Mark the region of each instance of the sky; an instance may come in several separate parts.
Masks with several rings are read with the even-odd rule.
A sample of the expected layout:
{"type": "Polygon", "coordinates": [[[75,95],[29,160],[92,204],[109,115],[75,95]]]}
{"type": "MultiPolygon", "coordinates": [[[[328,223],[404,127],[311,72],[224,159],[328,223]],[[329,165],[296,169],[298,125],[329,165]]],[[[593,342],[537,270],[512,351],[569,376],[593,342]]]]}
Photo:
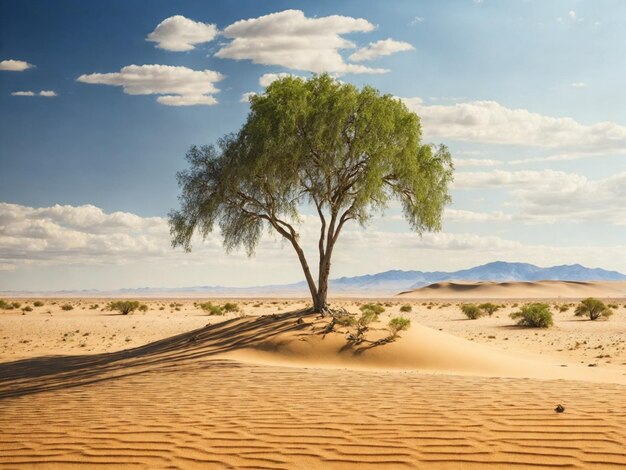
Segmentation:
{"type": "MultiPolygon", "coordinates": [[[[626,1],[564,0],[348,1],[149,1],[0,1],[0,290],[116,289],[125,287],[246,286],[294,282],[303,279],[295,254],[279,237],[267,234],[252,259],[243,252],[224,253],[219,232],[195,242],[192,254],[171,248],[166,213],[178,206],[176,172],[185,168],[184,152],[192,145],[209,144],[241,127],[249,110],[248,98],[285,73],[305,77],[324,72],[358,86],[369,84],[400,99],[420,116],[425,143],[445,143],[452,152],[456,170],[442,232],[418,235],[410,231],[396,205],[373,218],[368,227],[346,226],[335,252],[331,278],[389,270],[454,270],[498,260],[528,262],[543,266],[574,263],[626,272],[626,61],[626,1]]],[[[315,254],[316,219],[303,207],[302,239],[307,252],[315,254]]]]}

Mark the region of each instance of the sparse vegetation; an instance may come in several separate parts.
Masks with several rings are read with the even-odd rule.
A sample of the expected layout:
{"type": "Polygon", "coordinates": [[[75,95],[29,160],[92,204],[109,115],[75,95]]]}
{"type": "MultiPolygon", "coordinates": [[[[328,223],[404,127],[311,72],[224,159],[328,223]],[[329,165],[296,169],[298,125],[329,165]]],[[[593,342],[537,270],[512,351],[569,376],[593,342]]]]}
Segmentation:
{"type": "Polygon", "coordinates": [[[22,310],[25,312],[29,312],[33,311],[33,308],[29,306],[25,306],[22,310]]]}
{"type": "Polygon", "coordinates": [[[40,307],[44,306],[44,303],[41,301],[35,301],[33,304],[34,307],[40,307]]]}
{"type": "Polygon", "coordinates": [[[483,316],[484,314],[483,310],[478,306],[474,304],[464,304],[460,306],[463,313],[464,313],[467,318],[472,320],[477,319],[483,316]]]}
{"type": "Polygon", "coordinates": [[[203,303],[199,303],[198,306],[199,307],[210,315],[218,315],[220,316],[225,314],[225,313],[222,308],[218,305],[216,305],[211,302],[205,302],[203,303]]]}
{"type": "Polygon", "coordinates": [[[388,329],[390,333],[390,339],[397,339],[399,332],[403,331],[408,330],[411,324],[410,320],[404,317],[395,317],[390,320],[388,324],[388,329]]]}
{"type": "Polygon", "coordinates": [[[148,311],[148,305],[144,304],[140,304],[138,308],[139,311],[144,312],[148,311]]]}
{"type": "Polygon", "coordinates": [[[510,317],[515,320],[518,320],[517,325],[538,328],[546,328],[553,325],[553,317],[549,305],[544,303],[533,303],[521,306],[519,311],[511,313],[510,317]]]}
{"type": "Polygon", "coordinates": [[[0,309],[10,310],[13,308],[10,303],[6,302],[4,299],[0,299],[0,309]]]}
{"type": "Polygon", "coordinates": [[[225,313],[229,313],[238,312],[239,308],[238,304],[229,302],[226,303],[222,305],[222,309],[225,313]]]}
{"type": "Polygon", "coordinates": [[[575,316],[588,316],[590,320],[596,320],[601,317],[606,318],[610,317],[614,312],[608,307],[600,300],[595,298],[590,297],[581,301],[581,303],[576,307],[575,312],[575,316]]]}
{"type": "Polygon", "coordinates": [[[407,304],[400,306],[400,312],[407,313],[412,311],[412,306],[408,304],[407,304]]]}
{"type": "Polygon", "coordinates": [[[64,304],[60,306],[63,311],[68,311],[73,310],[74,307],[70,304],[64,304]]]}
{"type": "Polygon", "coordinates": [[[116,310],[118,311],[123,315],[127,315],[140,307],[140,303],[137,301],[123,300],[118,301],[114,301],[109,303],[106,309],[112,311],[116,310]]]}
{"type": "Polygon", "coordinates": [[[499,310],[500,306],[489,302],[487,303],[483,303],[478,306],[478,308],[479,308],[488,315],[491,316],[497,311],[499,310]]]}

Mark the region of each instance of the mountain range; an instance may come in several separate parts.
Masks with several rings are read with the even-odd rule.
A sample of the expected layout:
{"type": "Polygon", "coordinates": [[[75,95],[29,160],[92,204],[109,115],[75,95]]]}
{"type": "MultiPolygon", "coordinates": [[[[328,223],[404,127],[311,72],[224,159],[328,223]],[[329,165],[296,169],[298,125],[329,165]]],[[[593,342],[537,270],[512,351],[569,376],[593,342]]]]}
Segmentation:
{"type": "MultiPolygon", "coordinates": [[[[579,264],[554,266],[545,268],[526,263],[513,263],[497,261],[467,269],[452,272],[436,271],[431,272],[392,270],[379,273],[350,277],[343,277],[330,280],[330,295],[382,296],[394,295],[402,291],[414,289],[438,282],[455,280],[460,281],[494,281],[498,282],[515,281],[561,280],[566,281],[626,281],[626,275],[615,271],[610,271],[598,268],[588,268],[579,264]]],[[[308,296],[308,291],[305,282],[301,282],[290,284],[247,287],[202,286],[175,288],[158,288],[148,287],[107,291],[94,290],[42,292],[5,292],[5,295],[32,295],[37,294],[67,296],[165,296],[304,296],[308,296]]]]}

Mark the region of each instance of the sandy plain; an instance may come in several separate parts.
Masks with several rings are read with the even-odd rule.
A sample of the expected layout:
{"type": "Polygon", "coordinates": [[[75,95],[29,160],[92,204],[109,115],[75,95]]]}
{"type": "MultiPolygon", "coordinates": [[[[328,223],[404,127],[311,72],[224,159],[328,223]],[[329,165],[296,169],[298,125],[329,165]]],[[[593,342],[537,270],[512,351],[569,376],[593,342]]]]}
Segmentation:
{"type": "MultiPolygon", "coordinates": [[[[211,317],[193,304],[199,299],[145,299],[148,310],[125,316],[103,309],[109,299],[40,299],[45,305],[34,308],[32,299],[14,299],[33,311],[7,310],[0,311],[0,468],[343,468],[618,468],[626,465],[626,298],[606,299],[618,306],[610,320],[589,321],[572,316],[576,297],[544,299],[554,308],[555,326],[549,329],[519,328],[507,315],[529,300],[511,289],[511,299],[497,299],[503,307],[491,317],[467,321],[459,309],[463,298],[426,299],[422,294],[374,300],[386,307],[379,322],[368,334],[369,342],[348,346],[344,329],[323,335],[327,319],[299,312],[307,303],[298,299],[234,299],[241,312],[211,317]],[[389,318],[400,315],[400,307],[410,304],[412,327],[392,343],[374,344],[388,334],[384,328],[389,318]],[[563,414],[553,411],[557,403],[565,407],[563,414]],[[74,306],[69,312],[60,309],[65,303],[74,306]]],[[[334,298],[333,305],[357,313],[359,305],[373,299],[334,298]]]]}

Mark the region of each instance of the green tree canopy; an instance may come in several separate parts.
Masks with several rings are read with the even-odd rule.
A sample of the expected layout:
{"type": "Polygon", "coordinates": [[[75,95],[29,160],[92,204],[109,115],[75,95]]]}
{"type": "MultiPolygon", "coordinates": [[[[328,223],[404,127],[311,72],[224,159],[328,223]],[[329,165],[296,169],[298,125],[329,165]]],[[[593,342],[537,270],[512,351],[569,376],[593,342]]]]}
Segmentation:
{"type": "Polygon", "coordinates": [[[218,225],[227,251],[242,246],[252,256],[265,228],[274,230],[291,243],[301,264],[316,310],[323,311],[326,307],[327,290],[333,249],[345,223],[355,221],[364,225],[375,211],[385,209],[392,199],[400,200],[407,223],[418,233],[440,229],[442,211],[449,201],[448,186],[454,176],[450,153],[445,146],[421,145],[420,117],[408,110],[400,100],[367,86],[361,89],[338,81],[326,74],[307,79],[288,77],[273,82],[264,93],[251,98],[251,110],[239,133],[226,135],[214,145],[191,147],[186,156],[190,167],[177,175],[182,192],[180,209],[170,212],[169,219],[173,245],[190,250],[192,237],[197,230],[204,238],[218,225]],[[306,203],[315,208],[320,220],[317,279],[313,275],[298,234],[299,210],[306,203]]]}

